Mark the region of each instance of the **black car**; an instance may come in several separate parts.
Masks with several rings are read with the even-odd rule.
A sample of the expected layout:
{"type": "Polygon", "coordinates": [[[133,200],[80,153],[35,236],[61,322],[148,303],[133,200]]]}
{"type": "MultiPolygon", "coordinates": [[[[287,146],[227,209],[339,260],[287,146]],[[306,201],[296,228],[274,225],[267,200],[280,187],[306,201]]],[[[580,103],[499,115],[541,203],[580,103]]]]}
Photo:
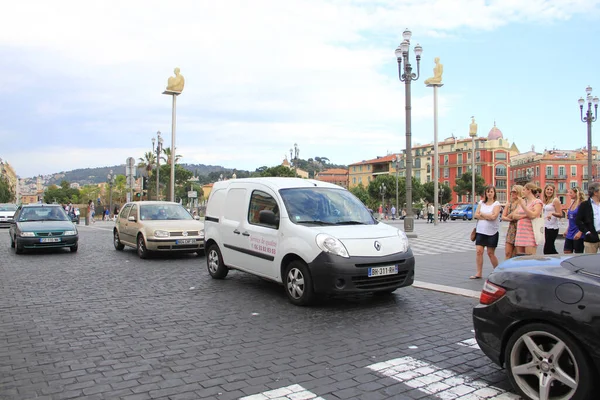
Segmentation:
{"type": "Polygon", "coordinates": [[[529,256],[510,259],[499,266],[488,278],[481,293],[480,302],[473,310],[473,317],[476,339],[483,352],[495,363],[506,368],[508,378],[515,389],[524,399],[594,399],[600,396],[594,387],[599,378],[600,364],[600,259],[600,255],[529,256]]]}

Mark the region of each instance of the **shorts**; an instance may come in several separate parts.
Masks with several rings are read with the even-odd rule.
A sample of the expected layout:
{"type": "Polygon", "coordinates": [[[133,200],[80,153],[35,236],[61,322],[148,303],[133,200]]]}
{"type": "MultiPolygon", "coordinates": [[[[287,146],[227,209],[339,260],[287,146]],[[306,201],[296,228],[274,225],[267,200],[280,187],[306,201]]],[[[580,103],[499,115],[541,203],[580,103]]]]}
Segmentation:
{"type": "Polygon", "coordinates": [[[495,248],[498,246],[499,236],[499,232],[495,232],[497,233],[493,235],[486,235],[481,233],[477,233],[476,236],[475,244],[478,246],[482,246],[491,248],[495,248]]]}
{"type": "Polygon", "coordinates": [[[570,252],[579,254],[584,252],[584,243],[583,238],[581,238],[577,240],[565,238],[564,248],[563,251],[565,252],[570,251],[570,252]]]}

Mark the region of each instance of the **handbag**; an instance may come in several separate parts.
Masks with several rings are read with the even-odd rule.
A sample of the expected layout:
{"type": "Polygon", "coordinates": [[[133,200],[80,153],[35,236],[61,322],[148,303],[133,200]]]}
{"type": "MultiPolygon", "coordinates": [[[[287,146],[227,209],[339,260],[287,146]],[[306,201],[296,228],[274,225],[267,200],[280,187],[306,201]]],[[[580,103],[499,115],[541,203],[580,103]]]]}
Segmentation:
{"type": "Polygon", "coordinates": [[[536,245],[540,245],[544,243],[545,239],[545,236],[544,221],[542,217],[532,218],[532,226],[535,238],[536,245]]]}
{"type": "Polygon", "coordinates": [[[470,235],[470,240],[474,242],[476,239],[476,226],[472,231],[470,235]]]}

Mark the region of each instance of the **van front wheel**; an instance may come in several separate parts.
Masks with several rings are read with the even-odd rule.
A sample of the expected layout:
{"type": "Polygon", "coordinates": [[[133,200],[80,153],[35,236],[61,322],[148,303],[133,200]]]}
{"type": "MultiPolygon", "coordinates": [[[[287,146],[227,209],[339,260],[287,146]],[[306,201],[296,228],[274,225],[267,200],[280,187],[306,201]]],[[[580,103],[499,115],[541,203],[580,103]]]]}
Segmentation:
{"type": "Polygon", "coordinates": [[[300,306],[310,305],[314,300],[315,295],[313,290],[312,279],[308,270],[308,267],[302,262],[297,260],[288,264],[285,270],[284,277],[284,284],[287,296],[291,303],[300,306]]]}
{"type": "Polygon", "coordinates": [[[222,256],[218,247],[216,244],[212,244],[208,249],[206,258],[207,262],[207,267],[208,271],[212,278],[217,279],[224,279],[227,275],[229,271],[225,264],[224,264],[222,256]]]}

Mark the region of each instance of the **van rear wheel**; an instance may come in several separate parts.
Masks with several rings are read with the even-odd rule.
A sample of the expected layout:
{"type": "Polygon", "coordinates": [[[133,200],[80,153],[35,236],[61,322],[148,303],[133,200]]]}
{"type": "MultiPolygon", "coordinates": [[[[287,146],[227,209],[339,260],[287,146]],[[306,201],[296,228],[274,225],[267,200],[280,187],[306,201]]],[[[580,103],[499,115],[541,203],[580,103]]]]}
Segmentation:
{"type": "Polygon", "coordinates": [[[308,268],[305,263],[297,260],[288,264],[285,270],[284,277],[284,284],[287,296],[291,303],[300,306],[306,306],[313,303],[315,296],[313,288],[312,281],[308,268]]]}
{"type": "Polygon", "coordinates": [[[213,279],[223,279],[228,275],[229,269],[225,265],[219,248],[215,243],[209,246],[206,258],[207,262],[207,268],[209,273],[213,279]]]}

